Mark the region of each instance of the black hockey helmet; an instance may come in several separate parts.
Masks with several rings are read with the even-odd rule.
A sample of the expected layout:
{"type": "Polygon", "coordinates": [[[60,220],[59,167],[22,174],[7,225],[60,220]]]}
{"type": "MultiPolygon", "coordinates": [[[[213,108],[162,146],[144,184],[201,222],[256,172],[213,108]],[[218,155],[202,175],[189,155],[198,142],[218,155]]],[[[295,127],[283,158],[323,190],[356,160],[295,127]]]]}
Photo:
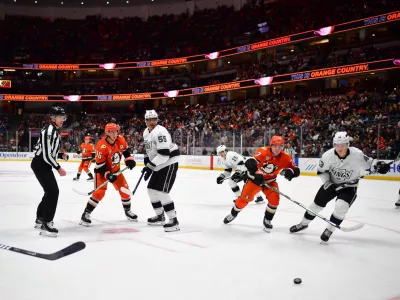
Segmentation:
{"type": "Polygon", "coordinates": [[[66,120],[66,115],[65,111],[62,107],[56,106],[55,106],[51,108],[49,112],[49,116],[64,116],[66,120]]]}

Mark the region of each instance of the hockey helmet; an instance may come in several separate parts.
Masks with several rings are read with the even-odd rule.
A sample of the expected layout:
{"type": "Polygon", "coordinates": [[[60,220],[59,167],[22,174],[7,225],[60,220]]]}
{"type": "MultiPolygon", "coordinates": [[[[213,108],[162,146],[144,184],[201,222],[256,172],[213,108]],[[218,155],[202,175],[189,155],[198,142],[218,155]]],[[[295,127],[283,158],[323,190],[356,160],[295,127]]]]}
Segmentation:
{"type": "Polygon", "coordinates": [[[155,110],[146,110],[145,116],[145,120],[152,119],[157,119],[158,121],[158,115],[155,110]]]}
{"type": "Polygon", "coordinates": [[[49,116],[55,116],[53,117],[59,116],[63,116],[64,118],[64,122],[66,119],[66,115],[65,111],[62,107],[56,106],[55,106],[51,108],[49,112],[49,116]]]}
{"type": "Polygon", "coordinates": [[[350,141],[350,138],[346,131],[340,131],[336,133],[333,139],[333,143],[334,147],[336,145],[345,144],[349,145],[350,141]]]}
{"type": "Polygon", "coordinates": [[[218,156],[221,152],[226,151],[227,151],[227,149],[225,145],[222,145],[218,146],[216,150],[218,156]]]}
{"type": "Polygon", "coordinates": [[[271,146],[274,145],[284,146],[284,140],[282,136],[273,136],[270,141],[270,144],[271,146]]]}
{"type": "Polygon", "coordinates": [[[108,123],[105,127],[105,132],[113,131],[117,131],[119,130],[119,126],[117,124],[113,123],[108,123]]]}

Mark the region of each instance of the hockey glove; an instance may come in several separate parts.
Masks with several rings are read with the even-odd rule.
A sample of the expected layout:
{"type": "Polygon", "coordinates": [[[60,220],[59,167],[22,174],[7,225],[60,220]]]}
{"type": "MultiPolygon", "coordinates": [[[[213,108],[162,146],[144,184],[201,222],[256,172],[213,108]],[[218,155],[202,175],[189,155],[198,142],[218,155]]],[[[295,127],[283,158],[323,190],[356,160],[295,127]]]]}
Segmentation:
{"type": "Polygon", "coordinates": [[[77,154],[81,154],[81,151],[79,150],[76,151],[77,154]]]}
{"type": "Polygon", "coordinates": [[[236,183],[241,182],[243,179],[243,173],[246,173],[244,172],[235,172],[231,177],[230,179],[234,181],[236,183]]]}
{"type": "Polygon", "coordinates": [[[105,178],[111,183],[115,182],[117,179],[117,175],[114,174],[108,171],[108,172],[105,173],[105,178]]]}
{"type": "Polygon", "coordinates": [[[217,177],[217,181],[216,179],[217,184],[222,184],[224,180],[225,176],[221,174],[221,175],[217,177]]]}
{"type": "Polygon", "coordinates": [[[131,170],[136,166],[136,163],[133,157],[131,156],[129,157],[127,157],[124,162],[125,162],[126,166],[131,170]]]}
{"type": "Polygon", "coordinates": [[[253,183],[259,186],[263,186],[264,184],[264,178],[262,174],[257,174],[251,175],[248,171],[247,174],[248,172],[247,176],[253,183]]]}
{"type": "Polygon", "coordinates": [[[377,173],[381,174],[385,174],[389,171],[390,167],[390,164],[388,164],[382,161],[379,161],[374,167],[377,173]]]}
{"type": "Polygon", "coordinates": [[[295,167],[296,168],[288,168],[284,169],[281,171],[281,175],[282,175],[289,181],[290,181],[294,178],[298,177],[300,173],[300,172],[299,168],[295,167]]]}
{"type": "Polygon", "coordinates": [[[143,177],[146,182],[150,177],[153,171],[149,168],[146,166],[142,169],[142,173],[144,173],[144,177],[143,177]]]}

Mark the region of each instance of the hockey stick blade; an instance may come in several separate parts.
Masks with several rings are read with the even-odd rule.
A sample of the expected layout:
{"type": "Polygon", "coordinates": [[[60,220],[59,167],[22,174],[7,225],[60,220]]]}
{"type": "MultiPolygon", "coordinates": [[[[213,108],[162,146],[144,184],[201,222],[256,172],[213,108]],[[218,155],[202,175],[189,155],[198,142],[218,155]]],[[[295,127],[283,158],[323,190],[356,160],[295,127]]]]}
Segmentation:
{"type": "Polygon", "coordinates": [[[15,247],[0,244],[0,249],[7,250],[30,256],[44,259],[53,261],[69,255],[73,254],[82,250],[85,249],[86,245],[84,242],[77,242],[61,250],[51,254],[44,254],[31,251],[15,247]]]}
{"type": "Polygon", "coordinates": [[[353,226],[348,227],[344,227],[340,226],[339,229],[344,232],[350,232],[358,230],[364,227],[364,224],[362,223],[358,223],[360,224],[357,224],[353,226]]]}
{"type": "Polygon", "coordinates": [[[75,188],[72,188],[73,191],[78,194],[84,196],[88,196],[92,193],[84,192],[80,191],[75,188]]]}

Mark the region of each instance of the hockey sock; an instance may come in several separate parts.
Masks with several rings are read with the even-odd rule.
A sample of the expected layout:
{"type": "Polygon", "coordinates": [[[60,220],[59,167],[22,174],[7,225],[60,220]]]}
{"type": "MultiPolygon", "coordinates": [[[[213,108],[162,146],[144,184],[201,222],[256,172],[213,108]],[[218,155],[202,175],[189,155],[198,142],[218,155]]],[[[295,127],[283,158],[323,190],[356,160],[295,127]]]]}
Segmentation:
{"type": "Polygon", "coordinates": [[[273,206],[269,204],[268,204],[265,211],[265,218],[270,221],[272,220],[274,216],[277,209],[277,207],[273,206]]]}
{"type": "Polygon", "coordinates": [[[131,207],[131,199],[126,199],[128,200],[121,199],[123,206],[124,210],[126,211],[130,211],[131,207]]]}
{"type": "Polygon", "coordinates": [[[91,197],[89,200],[85,209],[85,211],[89,213],[89,214],[92,213],[92,212],[97,206],[99,202],[99,201],[96,200],[91,197]]]}
{"type": "Polygon", "coordinates": [[[151,203],[156,214],[157,215],[162,215],[164,212],[164,210],[159,197],[159,192],[155,190],[151,189],[148,189],[148,194],[150,198],[151,203]]]}
{"type": "MultiPolygon", "coordinates": [[[[301,222],[304,225],[308,225],[313,219],[314,221],[315,215],[307,211],[306,212],[301,222]]],[[[308,208],[316,213],[318,213],[324,208],[318,205],[313,202],[308,208]]]]}

